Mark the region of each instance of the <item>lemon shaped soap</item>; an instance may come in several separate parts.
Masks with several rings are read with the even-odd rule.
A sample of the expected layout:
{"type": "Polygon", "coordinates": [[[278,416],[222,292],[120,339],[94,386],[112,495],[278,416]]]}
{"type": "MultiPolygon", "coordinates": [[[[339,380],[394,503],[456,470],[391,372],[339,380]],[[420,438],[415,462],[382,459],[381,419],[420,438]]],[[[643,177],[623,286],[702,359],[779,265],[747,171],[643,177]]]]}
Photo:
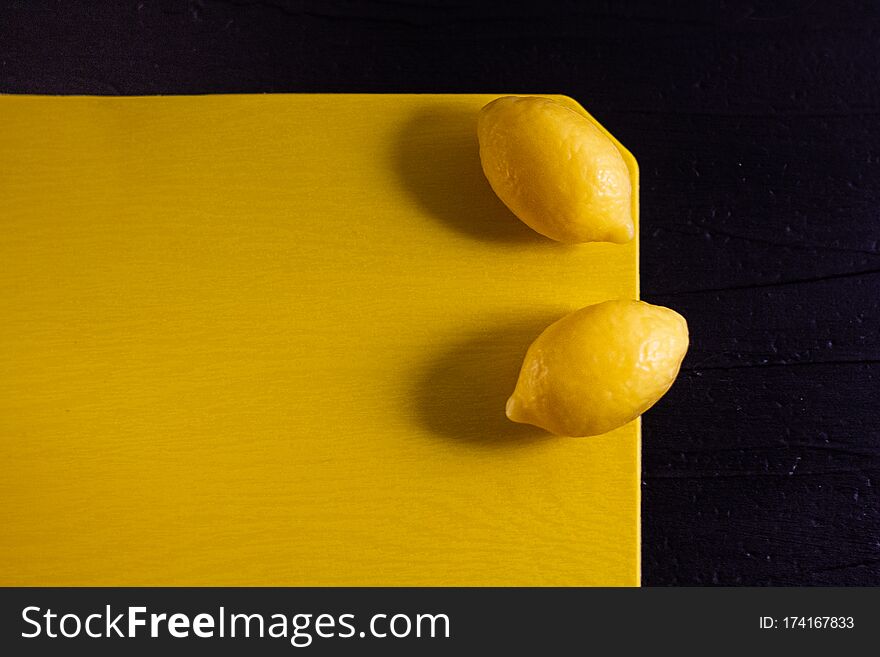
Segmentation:
{"type": "Polygon", "coordinates": [[[514,391],[507,403],[506,414],[512,421],[532,424],[559,435],[584,436],[601,434],[628,423],[655,404],[671,386],[677,375],[689,342],[687,323],[683,317],[671,309],[633,300],[615,300],[592,305],[576,311],[551,324],[529,347],[514,391]]]}
{"type": "Polygon", "coordinates": [[[626,243],[634,237],[632,210],[632,185],[628,169],[620,152],[612,141],[586,117],[552,100],[544,98],[507,96],[494,100],[482,108],[478,121],[478,135],[482,168],[493,190],[515,215],[534,230],[554,240],[569,243],[600,241],[626,243]]]}

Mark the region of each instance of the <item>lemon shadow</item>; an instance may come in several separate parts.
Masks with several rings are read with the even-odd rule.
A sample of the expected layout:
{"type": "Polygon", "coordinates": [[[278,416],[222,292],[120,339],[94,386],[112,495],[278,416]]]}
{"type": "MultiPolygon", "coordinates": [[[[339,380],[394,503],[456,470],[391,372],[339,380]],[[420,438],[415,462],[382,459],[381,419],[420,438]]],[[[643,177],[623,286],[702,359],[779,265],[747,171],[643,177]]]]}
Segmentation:
{"type": "Polygon", "coordinates": [[[524,225],[497,197],[487,181],[481,168],[476,130],[477,110],[439,104],[433,107],[417,111],[404,125],[393,153],[395,166],[404,187],[428,213],[456,232],[475,238],[493,242],[546,244],[551,242],[524,225]]]}
{"type": "Polygon", "coordinates": [[[416,414],[421,423],[433,434],[467,446],[497,448],[518,447],[554,438],[544,430],[528,425],[513,423],[505,415],[506,401],[513,390],[528,346],[551,323],[566,313],[562,310],[487,324],[486,328],[457,340],[435,355],[420,374],[414,396],[416,414]]]}

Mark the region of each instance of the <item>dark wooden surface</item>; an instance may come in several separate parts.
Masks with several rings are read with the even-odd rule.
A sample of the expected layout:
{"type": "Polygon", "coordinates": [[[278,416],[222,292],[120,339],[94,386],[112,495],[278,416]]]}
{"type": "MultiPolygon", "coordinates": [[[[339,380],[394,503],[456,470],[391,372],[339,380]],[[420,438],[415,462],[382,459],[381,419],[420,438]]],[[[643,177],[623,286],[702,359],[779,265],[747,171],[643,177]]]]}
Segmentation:
{"type": "Polygon", "coordinates": [[[674,307],[689,319],[693,342],[682,375],[668,396],[644,418],[643,580],[646,585],[721,584],[880,584],[880,121],[880,8],[874,3],[781,2],[708,4],[686,11],[679,2],[537,3],[533,9],[465,2],[439,3],[250,0],[134,3],[12,2],[0,1],[0,91],[22,93],[147,94],[237,92],[559,92],[574,96],[634,152],[642,170],[642,282],[644,299],[674,307]]]}

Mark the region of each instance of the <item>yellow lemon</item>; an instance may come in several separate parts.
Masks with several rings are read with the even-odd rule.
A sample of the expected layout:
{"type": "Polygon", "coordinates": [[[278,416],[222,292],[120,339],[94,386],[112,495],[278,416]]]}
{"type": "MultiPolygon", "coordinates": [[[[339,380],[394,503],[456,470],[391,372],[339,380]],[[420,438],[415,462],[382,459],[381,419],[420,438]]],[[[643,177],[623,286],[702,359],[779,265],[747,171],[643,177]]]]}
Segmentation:
{"type": "Polygon", "coordinates": [[[507,402],[507,415],[512,421],[533,424],[559,435],[582,436],[601,434],[628,423],[656,403],[669,388],[677,375],[689,343],[687,323],[683,317],[671,309],[633,300],[615,300],[592,305],[576,311],[551,324],[529,347],[513,394],[507,402]]]}
{"type": "Polygon", "coordinates": [[[630,241],[634,235],[632,212],[632,186],[628,169],[617,147],[604,133],[584,116],[547,98],[507,96],[494,100],[481,109],[478,122],[478,134],[482,167],[493,190],[515,215],[534,230],[557,241],[572,243],[599,241],[622,243],[630,241]]]}

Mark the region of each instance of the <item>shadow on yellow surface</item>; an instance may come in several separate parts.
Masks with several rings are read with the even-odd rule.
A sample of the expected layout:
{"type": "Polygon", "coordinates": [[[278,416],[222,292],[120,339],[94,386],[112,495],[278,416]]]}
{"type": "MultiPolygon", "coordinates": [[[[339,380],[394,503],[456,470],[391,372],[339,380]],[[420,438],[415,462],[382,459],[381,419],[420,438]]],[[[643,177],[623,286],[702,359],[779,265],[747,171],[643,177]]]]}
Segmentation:
{"type": "Polygon", "coordinates": [[[472,106],[460,109],[440,104],[434,107],[417,111],[404,125],[395,148],[394,159],[405,189],[432,215],[456,231],[474,238],[495,242],[524,243],[535,242],[553,246],[552,242],[534,232],[515,217],[498,198],[489,185],[481,168],[476,130],[477,115],[472,106]]]}
{"type": "Polygon", "coordinates": [[[536,427],[511,422],[505,415],[505,404],[515,385],[524,356],[529,345],[549,324],[565,314],[564,309],[558,312],[527,315],[503,321],[487,319],[485,328],[460,337],[433,358],[423,372],[414,396],[419,418],[432,433],[469,446],[506,449],[554,439],[552,435],[536,427]]]}

